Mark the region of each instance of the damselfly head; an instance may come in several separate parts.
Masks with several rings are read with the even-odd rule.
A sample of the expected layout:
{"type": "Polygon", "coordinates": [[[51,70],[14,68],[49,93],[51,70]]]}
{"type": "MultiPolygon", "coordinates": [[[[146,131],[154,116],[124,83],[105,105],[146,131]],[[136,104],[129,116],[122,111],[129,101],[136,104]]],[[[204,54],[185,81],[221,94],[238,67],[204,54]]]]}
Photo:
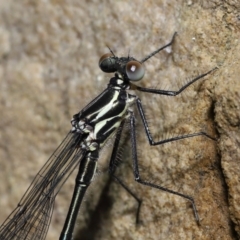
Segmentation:
{"type": "Polygon", "coordinates": [[[115,56],[111,53],[107,53],[102,56],[99,61],[99,66],[102,71],[108,73],[119,72],[123,77],[124,75],[125,80],[136,81],[138,81],[142,79],[145,73],[144,67],[143,67],[142,63],[131,57],[125,57],[119,58],[115,56]]]}

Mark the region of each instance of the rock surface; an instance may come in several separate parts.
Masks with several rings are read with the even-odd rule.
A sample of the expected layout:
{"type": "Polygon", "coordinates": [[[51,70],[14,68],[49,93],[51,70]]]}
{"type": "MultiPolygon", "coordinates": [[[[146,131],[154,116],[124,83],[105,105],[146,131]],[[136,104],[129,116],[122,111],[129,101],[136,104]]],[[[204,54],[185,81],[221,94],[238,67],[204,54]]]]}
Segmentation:
{"type": "MultiPolygon", "coordinates": [[[[146,74],[139,86],[176,90],[189,80],[216,67],[220,68],[199,81],[177,97],[156,96],[145,93],[137,93],[143,102],[154,140],[169,138],[173,136],[204,131],[217,138],[216,142],[203,137],[196,137],[162,145],[150,147],[148,143],[138,115],[136,113],[139,157],[142,177],[157,184],[193,197],[197,206],[201,226],[197,225],[190,202],[178,196],[146,187],[135,183],[131,168],[131,151],[127,128],[123,139],[122,162],[118,174],[126,183],[143,201],[140,216],[140,224],[135,224],[136,201],[120,186],[108,180],[107,173],[97,176],[79,216],[78,229],[76,229],[76,239],[92,240],[123,239],[127,240],[148,239],[240,239],[240,158],[240,79],[240,1],[174,1],[170,0],[160,1],[106,1],[52,0],[26,1],[0,0],[0,152],[0,223],[4,220],[14,208],[38,171],[64,137],[70,128],[70,118],[106,87],[111,74],[104,74],[98,67],[98,59],[111,48],[117,56],[125,56],[129,54],[140,60],[145,56],[170,41],[174,32],[179,32],[172,47],[164,50],[145,63],[146,74]]],[[[57,197],[51,224],[47,239],[58,239],[72,193],[75,174],[73,174],[57,197]]],[[[112,140],[102,154],[102,170],[106,167],[112,140]]]]}

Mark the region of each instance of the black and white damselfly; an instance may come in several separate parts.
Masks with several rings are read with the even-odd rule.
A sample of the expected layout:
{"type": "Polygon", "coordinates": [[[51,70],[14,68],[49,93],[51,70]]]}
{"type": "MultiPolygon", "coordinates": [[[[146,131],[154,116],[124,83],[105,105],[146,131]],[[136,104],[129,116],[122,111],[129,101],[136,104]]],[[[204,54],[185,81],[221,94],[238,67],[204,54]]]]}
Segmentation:
{"type": "Polygon", "coordinates": [[[130,190],[119,177],[115,175],[117,156],[122,130],[127,119],[130,123],[130,131],[132,148],[133,170],[133,174],[135,179],[138,183],[168,192],[183,197],[191,202],[197,223],[199,219],[193,197],[188,196],[160,186],[142,179],[139,172],[138,161],[137,155],[134,112],[129,108],[135,103],[138,110],[150,145],[158,145],[178,140],[202,135],[214,140],[206,132],[201,132],[174,137],[156,142],[154,141],[150,132],[141,101],[136,95],[132,95],[128,91],[133,90],[162,95],[175,96],[179,94],[189,86],[198,80],[211,73],[214,69],[195,78],[183,86],[177,91],[160,90],[152,88],[145,88],[134,85],[134,82],[141,80],[144,75],[144,69],[142,64],[150,58],[173,43],[175,33],[171,42],[155,51],[140,61],[138,61],[132,57],[116,57],[112,51],[100,57],[99,66],[103,72],[112,73],[116,74],[111,78],[106,89],[78,113],[74,115],[71,121],[72,128],[60,145],[55,151],[35,177],[32,183],[14,210],[5,221],[0,228],[0,240],[42,240],[46,238],[52,214],[55,198],[64,183],[72,173],[75,168],[79,168],[74,191],[69,209],[62,232],[59,239],[62,240],[69,240],[73,239],[73,233],[76,220],[83,197],[96,172],[100,151],[104,146],[107,140],[116,134],[111,157],[109,163],[109,171],[113,178],[123,186],[138,202],[137,220],[138,221],[141,202],[130,190]]]}

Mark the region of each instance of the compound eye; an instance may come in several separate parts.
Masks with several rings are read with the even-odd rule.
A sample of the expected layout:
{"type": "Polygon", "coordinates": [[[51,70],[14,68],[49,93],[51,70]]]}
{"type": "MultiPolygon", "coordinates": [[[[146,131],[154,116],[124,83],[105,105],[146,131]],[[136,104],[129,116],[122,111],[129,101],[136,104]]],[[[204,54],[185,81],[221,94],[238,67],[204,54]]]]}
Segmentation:
{"type": "Polygon", "coordinates": [[[104,72],[111,73],[116,71],[115,63],[116,63],[115,57],[111,54],[113,53],[109,53],[105,54],[101,57],[99,61],[99,65],[100,69],[104,72]]]}
{"type": "Polygon", "coordinates": [[[144,67],[143,66],[140,62],[132,60],[133,61],[129,61],[126,65],[126,73],[128,77],[131,81],[138,81],[142,79],[145,73],[144,67]]]}

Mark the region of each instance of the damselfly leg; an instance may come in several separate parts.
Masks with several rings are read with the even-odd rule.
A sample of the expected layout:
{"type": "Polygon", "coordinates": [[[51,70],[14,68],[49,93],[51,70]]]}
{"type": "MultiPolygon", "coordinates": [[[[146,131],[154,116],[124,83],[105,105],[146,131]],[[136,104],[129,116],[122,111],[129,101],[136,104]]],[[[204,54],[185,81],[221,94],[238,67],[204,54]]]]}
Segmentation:
{"type": "MultiPolygon", "coordinates": [[[[137,153],[137,143],[135,131],[135,119],[134,112],[129,111],[130,121],[131,136],[132,152],[133,166],[133,170],[135,181],[141,184],[151,187],[177,195],[186,199],[190,201],[192,205],[196,221],[199,223],[199,218],[196,206],[194,200],[191,196],[186,195],[161,186],[141,179],[139,171],[137,153]]],[[[141,100],[137,98],[136,102],[139,113],[150,145],[153,146],[159,145],[188,138],[199,136],[204,136],[212,140],[217,140],[205,132],[199,132],[190,134],[182,135],[170,138],[155,142],[153,139],[149,129],[147,121],[142,105],[141,100]]],[[[136,200],[138,204],[136,216],[136,223],[140,222],[139,221],[139,217],[142,200],[136,196],[136,194],[131,191],[127,186],[120,178],[115,175],[115,172],[117,164],[115,164],[116,159],[119,145],[119,141],[121,137],[122,127],[123,129],[124,122],[123,122],[117,133],[109,166],[109,172],[118,183],[136,200]]],[[[182,91],[195,82],[200,79],[211,73],[214,69],[210,71],[195,78],[183,86],[177,91],[167,91],[163,90],[153,89],[144,88],[144,92],[148,92],[152,94],[157,94],[175,96],[182,92],[182,91]]],[[[142,88],[140,88],[133,86],[134,89],[142,91],[142,88]]]]}
{"type": "Polygon", "coordinates": [[[121,136],[125,122],[125,119],[121,124],[117,132],[114,144],[110,161],[109,166],[109,171],[110,175],[114,178],[114,180],[122,186],[137,202],[138,206],[137,205],[136,220],[136,224],[140,223],[139,222],[139,217],[142,201],[124,182],[121,178],[115,175],[115,172],[118,165],[116,162],[117,162],[118,153],[121,136]]]}

